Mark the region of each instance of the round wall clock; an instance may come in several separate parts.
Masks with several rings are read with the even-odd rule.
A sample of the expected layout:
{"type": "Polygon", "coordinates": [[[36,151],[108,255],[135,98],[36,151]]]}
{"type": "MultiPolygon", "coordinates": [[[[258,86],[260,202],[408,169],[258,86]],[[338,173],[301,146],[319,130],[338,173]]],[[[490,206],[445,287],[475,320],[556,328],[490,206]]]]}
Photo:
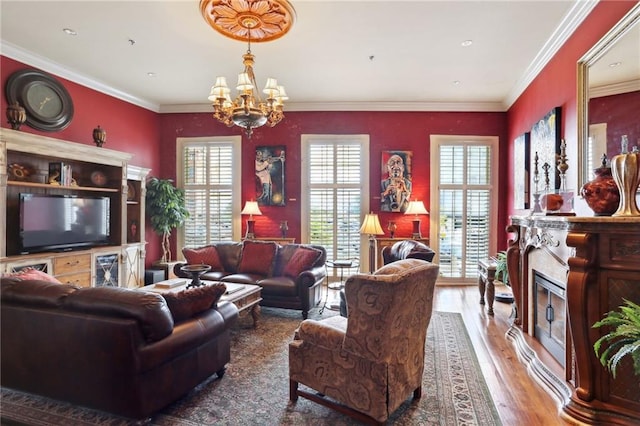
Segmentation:
{"type": "Polygon", "coordinates": [[[25,123],[35,129],[45,131],[58,131],[67,127],[72,120],[74,111],[71,97],[62,84],[52,76],[41,71],[32,69],[18,71],[11,75],[7,81],[5,88],[6,96],[9,103],[19,102],[25,109],[27,118],[25,123]]]}

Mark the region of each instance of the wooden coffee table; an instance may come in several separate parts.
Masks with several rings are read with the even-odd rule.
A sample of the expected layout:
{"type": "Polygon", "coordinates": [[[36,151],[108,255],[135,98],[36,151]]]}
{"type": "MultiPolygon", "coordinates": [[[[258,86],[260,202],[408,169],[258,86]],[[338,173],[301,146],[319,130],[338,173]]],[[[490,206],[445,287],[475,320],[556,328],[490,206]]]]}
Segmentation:
{"type": "MultiPolygon", "coordinates": [[[[238,309],[239,313],[246,312],[250,313],[254,323],[254,328],[258,324],[260,312],[260,308],[259,304],[262,300],[261,295],[261,287],[256,285],[246,284],[222,283],[227,287],[227,291],[219,300],[232,302],[238,309]]],[[[155,284],[139,288],[142,290],[155,292],[159,293],[176,292],[186,289],[187,284],[185,284],[171,288],[161,288],[157,285],[165,283],[162,281],[155,284]]],[[[202,283],[207,284],[219,283],[216,281],[207,281],[203,280],[202,283]]],[[[191,282],[187,278],[186,283],[191,282]]]]}

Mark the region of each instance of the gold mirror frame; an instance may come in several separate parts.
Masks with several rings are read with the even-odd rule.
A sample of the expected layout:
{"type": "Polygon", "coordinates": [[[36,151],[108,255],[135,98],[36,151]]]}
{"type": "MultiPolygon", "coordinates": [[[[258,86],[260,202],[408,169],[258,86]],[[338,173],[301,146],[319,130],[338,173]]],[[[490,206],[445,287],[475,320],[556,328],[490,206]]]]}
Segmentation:
{"type": "Polygon", "coordinates": [[[577,112],[578,128],[578,188],[581,188],[584,184],[590,180],[589,174],[590,170],[586,162],[589,155],[588,151],[589,147],[588,136],[589,138],[589,127],[588,106],[590,97],[589,94],[589,68],[599,60],[626,34],[636,25],[640,25],[640,3],[638,3],[597,43],[577,62],[578,74],[577,112]]]}

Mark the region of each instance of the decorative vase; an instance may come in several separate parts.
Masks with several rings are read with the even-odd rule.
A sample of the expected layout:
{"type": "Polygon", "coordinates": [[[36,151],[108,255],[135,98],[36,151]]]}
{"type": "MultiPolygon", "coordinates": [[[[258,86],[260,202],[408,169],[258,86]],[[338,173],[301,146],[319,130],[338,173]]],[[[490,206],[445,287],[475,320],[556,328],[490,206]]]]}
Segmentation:
{"type": "Polygon", "coordinates": [[[93,138],[94,142],[98,147],[102,147],[102,146],[106,141],[106,131],[99,126],[98,124],[97,128],[93,128],[93,138]]]}
{"type": "Polygon", "coordinates": [[[12,130],[19,130],[21,126],[26,120],[26,114],[25,110],[18,102],[14,102],[7,107],[6,114],[9,124],[10,122],[12,130]]]}
{"type": "Polygon", "coordinates": [[[581,194],[588,205],[594,212],[595,216],[611,216],[618,209],[620,198],[620,193],[612,174],[611,168],[606,166],[606,156],[601,167],[594,169],[595,178],[589,182],[585,183],[581,189],[581,194]]]}
{"type": "Polygon", "coordinates": [[[389,230],[390,234],[390,238],[394,238],[395,232],[397,228],[395,221],[390,221],[389,220],[387,229],[389,230]]]}
{"type": "Polygon", "coordinates": [[[281,221],[280,224],[281,237],[284,238],[288,237],[287,236],[288,226],[288,222],[286,221],[281,221]]]}
{"type": "Polygon", "coordinates": [[[640,182],[640,154],[636,153],[617,154],[612,160],[611,165],[612,174],[620,193],[620,203],[618,208],[612,216],[640,216],[640,212],[636,200],[636,195],[640,182]]]}

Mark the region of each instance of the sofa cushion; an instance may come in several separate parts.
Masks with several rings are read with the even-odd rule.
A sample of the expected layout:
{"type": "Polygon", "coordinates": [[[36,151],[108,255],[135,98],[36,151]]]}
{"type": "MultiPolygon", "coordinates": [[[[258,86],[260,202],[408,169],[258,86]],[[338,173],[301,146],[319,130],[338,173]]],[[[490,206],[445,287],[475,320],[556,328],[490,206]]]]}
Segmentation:
{"type": "Polygon", "coordinates": [[[188,264],[202,264],[211,266],[211,271],[223,271],[224,269],[217,250],[215,246],[207,246],[195,249],[185,248],[182,251],[188,264]]]}
{"type": "Polygon", "coordinates": [[[154,342],[162,339],[171,334],[173,330],[174,321],[164,300],[159,294],[116,287],[99,287],[81,288],[66,297],[63,301],[63,308],[71,311],[89,314],[133,319],[137,321],[144,337],[147,342],[154,342]]]}
{"type": "Polygon", "coordinates": [[[243,247],[242,254],[238,270],[239,273],[248,274],[256,274],[264,276],[269,276],[271,275],[277,248],[277,244],[273,242],[266,242],[245,240],[243,243],[243,247]]]}
{"type": "Polygon", "coordinates": [[[34,280],[47,281],[52,283],[61,284],[61,282],[55,277],[37,269],[31,268],[26,268],[19,271],[11,273],[5,274],[4,273],[3,277],[12,278],[16,278],[20,280],[34,280]]]}
{"type": "Polygon", "coordinates": [[[290,260],[284,267],[283,275],[290,277],[295,279],[298,275],[304,271],[312,269],[313,266],[323,253],[321,251],[310,247],[301,247],[303,246],[297,248],[290,260]]]}
{"type": "Polygon", "coordinates": [[[187,289],[177,292],[170,292],[162,294],[176,323],[190,318],[210,308],[216,304],[220,298],[226,291],[226,285],[219,283],[208,285],[187,289]]]}

